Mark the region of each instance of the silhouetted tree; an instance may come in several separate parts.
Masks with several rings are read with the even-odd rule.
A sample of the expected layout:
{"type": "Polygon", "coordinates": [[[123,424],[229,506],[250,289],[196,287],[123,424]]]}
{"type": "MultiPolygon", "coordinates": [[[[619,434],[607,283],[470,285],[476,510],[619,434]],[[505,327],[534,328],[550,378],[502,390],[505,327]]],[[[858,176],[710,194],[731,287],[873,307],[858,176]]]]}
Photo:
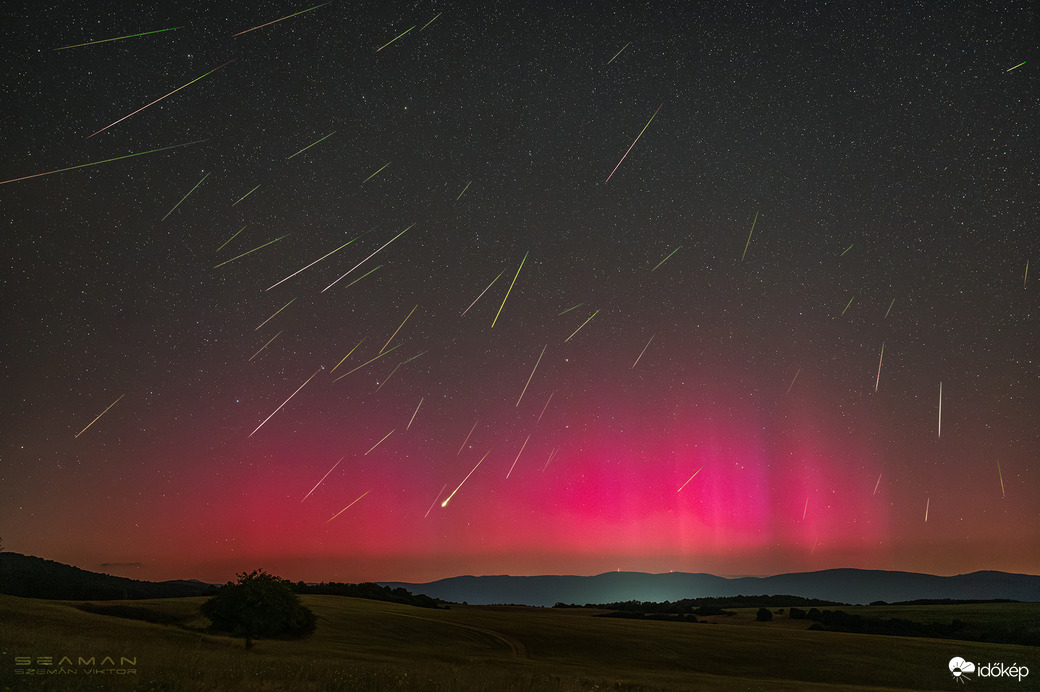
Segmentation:
{"type": "Polygon", "coordinates": [[[769,609],[762,607],[757,611],[756,620],[758,621],[767,622],[772,621],[773,617],[772,613],[769,609]]]}
{"type": "Polygon", "coordinates": [[[218,590],[215,596],[201,606],[202,614],[211,620],[213,629],[244,637],[246,648],[252,648],[254,637],[303,637],[313,632],[316,626],[315,615],[300,602],[299,598],[292,590],[292,582],[255,569],[252,573],[241,573],[237,582],[229,582],[218,590]]]}

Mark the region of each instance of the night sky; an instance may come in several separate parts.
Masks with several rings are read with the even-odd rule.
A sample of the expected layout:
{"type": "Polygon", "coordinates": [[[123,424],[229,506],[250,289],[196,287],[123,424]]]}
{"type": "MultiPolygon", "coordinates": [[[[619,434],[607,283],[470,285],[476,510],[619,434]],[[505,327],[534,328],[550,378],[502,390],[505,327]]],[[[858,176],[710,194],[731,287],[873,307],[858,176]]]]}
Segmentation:
{"type": "Polygon", "coordinates": [[[271,2],[215,7],[81,2],[3,10],[0,94],[3,254],[0,371],[0,535],[5,549],[135,578],[225,580],[258,566],[295,581],[429,580],[461,574],[594,574],[612,570],[761,575],[849,566],[953,574],[985,569],[1040,573],[1040,313],[1038,22],[1032,2],[525,3],[472,5],[336,1],[318,6],[271,2]]]}

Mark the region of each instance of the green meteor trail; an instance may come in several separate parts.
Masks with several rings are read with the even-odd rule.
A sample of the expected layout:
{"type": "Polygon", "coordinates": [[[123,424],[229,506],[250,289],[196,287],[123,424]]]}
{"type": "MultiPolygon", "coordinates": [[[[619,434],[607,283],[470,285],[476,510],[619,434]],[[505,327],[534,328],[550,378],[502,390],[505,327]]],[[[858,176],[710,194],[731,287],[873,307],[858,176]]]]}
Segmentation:
{"type": "Polygon", "coordinates": [[[756,213],[743,253],[742,252],[741,262],[743,262],[753,233],[754,228],[757,223],[759,212],[756,211],[756,213]]]}
{"type": "Polygon", "coordinates": [[[240,229],[234,234],[217,249],[217,253],[218,252],[235,238],[239,234],[248,226],[244,226],[240,229]]]}
{"type": "Polygon", "coordinates": [[[219,264],[214,266],[214,269],[222,266],[254,252],[287,237],[290,234],[286,234],[244,253],[219,264]]]}
{"type": "Polygon", "coordinates": [[[580,303],[576,305],[566,309],[559,313],[558,312],[558,316],[562,316],[562,315],[579,307],[583,305],[583,303],[580,303]]]}
{"type": "Polygon", "coordinates": [[[841,314],[841,316],[843,316],[853,301],[855,297],[851,298],[850,299],[848,303],[843,310],[841,314]]]}
{"type": "Polygon", "coordinates": [[[653,268],[651,272],[655,271],[659,267],[679,250],[683,246],[679,246],[653,268]]]}
{"type": "Polygon", "coordinates": [[[626,43],[624,47],[615,54],[606,64],[607,65],[608,65],[614,61],[630,44],[631,46],[631,42],[627,43],[626,43]]]}
{"type": "Polygon", "coordinates": [[[377,49],[376,52],[380,51],[394,42],[408,33],[415,28],[414,24],[412,27],[405,31],[400,34],[382,46],[377,49]]]}
{"type": "Polygon", "coordinates": [[[598,309],[564,341],[565,343],[570,341],[571,338],[575,335],[589,322],[597,315],[600,310],[598,309]]]}
{"type": "Polygon", "coordinates": [[[53,50],[58,51],[72,48],[88,46],[108,42],[136,37],[181,29],[183,26],[145,32],[129,35],[106,39],[56,48],[53,50]]]}
{"type": "Polygon", "coordinates": [[[137,153],[116,157],[95,162],[86,163],[65,168],[3,181],[0,181],[0,185],[53,174],[102,164],[129,158],[150,154],[205,142],[209,139],[204,139],[182,144],[174,145],[137,153]]]}
{"type": "Polygon", "coordinates": [[[334,131],[312,143],[288,157],[286,160],[288,160],[292,158],[332,136],[337,131],[334,131]]]}
{"type": "Polygon", "coordinates": [[[236,205],[247,197],[251,194],[262,185],[259,184],[253,188],[235,202],[230,206],[234,206],[236,205]]]}
{"type": "Polygon", "coordinates": [[[426,28],[431,24],[444,13],[440,12],[435,16],[420,29],[420,31],[424,30],[426,28]]]}
{"type": "Polygon", "coordinates": [[[493,328],[504,307],[505,303],[509,296],[517,278],[529,253],[525,253],[525,255],[521,262],[516,274],[502,302],[494,320],[493,319],[492,328],[493,328]]]}
{"type": "Polygon", "coordinates": [[[843,256],[854,246],[850,244],[839,256],[843,256]]]}
{"type": "Polygon", "coordinates": [[[182,202],[199,187],[210,174],[211,173],[206,173],[200,181],[186,194],[181,199],[160,221],[165,221],[182,202]]]}
{"type": "Polygon", "coordinates": [[[1027,63],[1024,61],[1014,66],[1005,71],[1009,72],[1027,63]]]}
{"type": "Polygon", "coordinates": [[[383,170],[390,165],[390,162],[389,162],[376,171],[363,181],[362,184],[363,184],[367,182],[374,177],[383,170]]]}

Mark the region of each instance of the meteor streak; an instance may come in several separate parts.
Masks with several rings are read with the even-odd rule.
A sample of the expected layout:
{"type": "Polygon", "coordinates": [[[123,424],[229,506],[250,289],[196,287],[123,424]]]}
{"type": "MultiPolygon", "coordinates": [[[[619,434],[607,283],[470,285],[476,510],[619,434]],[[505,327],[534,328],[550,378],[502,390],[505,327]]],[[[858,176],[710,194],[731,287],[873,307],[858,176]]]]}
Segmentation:
{"type": "Polygon", "coordinates": [[[849,301],[843,310],[841,314],[841,316],[843,316],[853,301],[854,299],[854,295],[849,301]]]}
{"type": "Polygon", "coordinates": [[[81,164],[51,171],[25,176],[18,178],[0,181],[0,185],[68,171],[86,167],[94,166],[129,158],[140,156],[192,145],[208,141],[208,139],[203,139],[190,142],[126,155],[89,163],[81,164]]]}
{"type": "Polygon", "coordinates": [[[530,434],[529,434],[522,446],[515,459],[506,477],[508,479],[518,460],[531,436],[530,434]]]}
{"type": "Polygon", "coordinates": [[[541,470],[543,473],[551,461],[552,461],[556,454],[559,448],[553,448],[543,467],[541,470]]]}
{"type": "Polygon", "coordinates": [[[851,243],[839,256],[844,256],[853,246],[851,243]]]}
{"type": "Polygon", "coordinates": [[[554,395],[556,390],[554,390],[549,396],[536,422],[536,424],[540,421],[546,410],[549,403],[554,395]]]}
{"type": "Polygon", "coordinates": [[[335,469],[342,461],[346,457],[341,457],[336,463],[309,492],[305,496],[301,501],[302,502],[306,500],[317,488],[335,469]]]}
{"type": "Polygon", "coordinates": [[[211,173],[206,173],[200,181],[185,195],[181,199],[160,221],[165,221],[182,202],[199,187],[210,174],[211,173]]]}
{"type": "Polygon", "coordinates": [[[427,518],[430,512],[436,504],[441,495],[446,488],[446,484],[444,484],[441,489],[436,496],[433,502],[427,512],[424,516],[424,519],[427,518]]]}
{"type": "Polygon", "coordinates": [[[217,253],[221,250],[248,226],[244,226],[240,229],[234,234],[217,249],[217,253]]]}
{"type": "Polygon", "coordinates": [[[336,370],[356,349],[367,337],[364,337],[348,352],[338,364],[330,370],[330,374],[336,370]]]}
{"type": "Polygon", "coordinates": [[[803,515],[802,520],[804,521],[806,517],[807,511],[807,507],[809,498],[807,496],[803,510],[803,515]]]}
{"type": "Polygon", "coordinates": [[[392,352],[397,349],[400,345],[395,346],[384,353],[382,353],[373,358],[358,366],[352,370],[337,378],[332,382],[334,382],[347,376],[371,363],[380,358],[392,352]]]}
{"type": "Polygon", "coordinates": [[[459,456],[469,439],[476,426],[479,421],[479,418],[474,424],[457,452],[457,456],[459,456]]]}
{"type": "Polygon", "coordinates": [[[878,390],[880,375],[883,360],[884,346],[884,341],[883,343],[879,360],[879,365],[876,383],[875,388],[875,392],[879,391],[878,390]]]}
{"type": "Polygon", "coordinates": [[[449,502],[462,486],[490,453],[491,449],[490,448],[486,454],[480,459],[470,472],[457,487],[441,504],[442,508],[447,506],[449,502]]]}
{"type": "Polygon", "coordinates": [[[756,211],[752,226],[741,258],[741,262],[743,262],[753,233],[754,228],[757,223],[757,219],[760,212],[756,211]]]}
{"type": "Polygon", "coordinates": [[[586,325],[590,321],[597,315],[600,310],[597,310],[565,340],[565,343],[570,341],[571,338],[586,325]]]}
{"type": "Polygon", "coordinates": [[[183,26],[145,32],[129,35],[106,39],[56,48],[53,50],[58,51],[79,47],[94,45],[102,43],[125,39],[176,30],[183,28],[183,26]]]}
{"type": "Polygon", "coordinates": [[[273,24],[284,20],[319,8],[330,3],[326,2],[321,4],[289,15],[266,23],[240,32],[232,35],[233,38],[243,34],[272,25],[273,24]]]}
{"type": "Polygon", "coordinates": [[[247,360],[250,362],[271,343],[285,330],[279,332],[266,343],[255,353],[247,360]]]}
{"type": "Polygon", "coordinates": [[[544,353],[547,348],[547,344],[543,348],[528,379],[522,392],[516,403],[515,407],[518,407],[521,400],[527,389],[544,353]]]}
{"type": "Polygon", "coordinates": [[[297,298],[293,298],[281,308],[274,313],[257,327],[254,331],[257,331],[282,311],[294,302],[297,298]]]}
{"type": "Polygon", "coordinates": [[[343,288],[348,288],[374,272],[381,268],[382,265],[378,265],[371,270],[370,270],[350,283],[343,288]]]}
{"type": "Polygon", "coordinates": [[[285,159],[289,160],[294,157],[332,136],[337,131],[333,131],[321,138],[305,147],[285,159]]]}
{"type": "Polygon", "coordinates": [[[1025,266],[1025,270],[1023,282],[1023,286],[1025,289],[1027,280],[1028,275],[1028,271],[1029,261],[1028,258],[1025,266]]]}
{"type": "Polygon", "coordinates": [[[1024,61],[1014,66],[1005,71],[1009,72],[1027,63],[1024,61]]]}
{"type": "Polygon", "coordinates": [[[461,315],[464,316],[468,311],[490,288],[501,276],[504,272],[504,268],[500,273],[477,297],[462,313],[461,315]]]}
{"type": "Polygon", "coordinates": [[[606,64],[607,65],[611,64],[627,47],[631,45],[631,42],[627,42],[624,47],[615,54],[606,64]]]}
{"type": "Polygon", "coordinates": [[[791,382],[787,391],[785,394],[789,394],[797,378],[800,373],[801,368],[799,368],[791,382]]]}
{"type": "Polygon", "coordinates": [[[253,188],[235,202],[231,205],[232,207],[236,205],[247,197],[262,185],[259,184],[253,188]]]}
{"type": "Polygon", "coordinates": [[[685,488],[694,477],[696,477],[703,468],[703,466],[702,466],[677,490],[677,492],[681,492],[681,490],[685,488]]]}
{"type": "Polygon", "coordinates": [[[876,484],[874,491],[871,495],[876,495],[877,492],[879,487],[882,476],[881,472],[880,474],[879,472],[879,477],[876,484]]]}
{"type": "Polygon", "coordinates": [[[202,79],[216,71],[237,60],[237,57],[229,61],[198,77],[190,82],[174,90],[112,123],[89,135],[84,139],[88,139],[131,117],[136,114],[181,90],[202,79]]]}
{"type": "Polygon", "coordinates": [[[250,438],[280,410],[307,384],[322,370],[319,368],[289,397],[259,425],[246,438],[250,438]]]}
{"type": "Polygon", "coordinates": [[[443,14],[443,12],[439,12],[439,13],[423,26],[420,30],[421,31],[428,27],[431,24],[438,18],[443,14]]]}
{"type": "Polygon", "coordinates": [[[362,184],[363,184],[367,182],[374,177],[380,172],[390,165],[390,161],[382,167],[376,171],[363,181],[362,184]]]}
{"type": "Polygon", "coordinates": [[[1002,494],[1002,498],[1006,498],[1004,482],[1002,477],[1002,473],[999,461],[997,459],[998,473],[1000,479],[1002,494]]]}
{"type": "Polygon", "coordinates": [[[414,420],[420,407],[423,402],[424,398],[421,398],[419,403],[416,408],[409,422],[406,427],[406,431],[410,429],[410,426],[414,420]]]}
{"type": "Polygon", "coordinates": [[[119,397],[78,433],[74,435],[74,439],[78,438],[81,435],[99,419],[109,410],[125,396],[125,394],[119,397]]]}
{"type": "Polygon", "coordinates": [[[561,316],[583,305],[585,303],[580,303],[576,305],[566,309],[559,313],[558,312],[558,316],[561,316]]]}
{"type": "Polygon", "coordinates": [[[456,199],[456,201],[458,201],[468,188],[470,185],[472,181],[469,181],[460,193],[456,199]]]}
{"type": "Polygon", "coordinates": [[[330,518],[326,523],[329,523],[341,514],[359,501],[364,497],[372,491],[370,489],[356,499],[330,518]]]}
{"type": "Polygon", "coordinates": [[[646,130],[656,115],[661,109],[663,106],[663,101],[639,134],[635,139],[632,144],[607,178],[605,183],[608,183],[610,179],[633,148],[638,140],[646,130]]]}
{"type": "Polygon", "coordinates": [[[494,328],[496,322],[509,296],[517,278],[529,253],[526,253],[520,264],[512,282],[503,300],[492,324],[492,328],[494,328]]]}
{"type": "Polygon", "coordinates": [[[408,33],[415,28],[414,24],[412,27],[398,35],[390,41],[385,44],[377,49],[376,52],[378,52],[385,48],[394,42],[408,33]]]}
{"type": "Polygon", "coordinates": [[[887,318],[894,304],[895,300],[895,298],[893,298],[888,309],[885,314],[884,319],[888,319],[887,318]]]}
{"type": "Polygon", "coordinates": [[[218,268],[265,247],[287,237],[290,234],[286,234],[244,253],[219,264],[214,266],[214,269],[218,268]]]}
{"type": "Polygon", "coordinates": [[[388,433],[378,442],[374,445],[366,452],[364,456],[366,456],[377,447],[397,429],[395,428],[388,433]]]}
{"type": "Polygon", "coordinates": [[[393,238],[370,255],[349,270],[320,292],[323,293],[348,275],[373,256],[379,252],[414,226],[415,224],[413,223],[393,238]]]}
{"type": "Polygon", "coordinates": [[[926,499],[926,510],[924,520],[926,522],[928,521],[928,517],[930,504],[930,497],[926,499]]]}
{"type": "Polygon", "coordinates": [[[653,339],[656,335],[656,332],[650,339],[633,364],[630,369],[634,369],[648,348],[653,339]]]}
{"type": "Polygon", "coordinates": [[[264,291],[268,291],[300,273],[342,249],[368,233],[368,231],[358,236],[304,267],[269,287],[264,291]]]}
{"type": "Polygon", "coordinates": [[[416,305],[408,314],[399,326],[391,336],[386,343],[379,353],[382,354],[387,347],[396,335],[414,312],[418,305],[416,305]]]}
{"type": "Polygon", "coordinates": [[[655,271],[659,267],[679,250],[683,246],[679,246],[674,250],[666,257],[657,264],[651,271],[651,272],[655,271]]]}

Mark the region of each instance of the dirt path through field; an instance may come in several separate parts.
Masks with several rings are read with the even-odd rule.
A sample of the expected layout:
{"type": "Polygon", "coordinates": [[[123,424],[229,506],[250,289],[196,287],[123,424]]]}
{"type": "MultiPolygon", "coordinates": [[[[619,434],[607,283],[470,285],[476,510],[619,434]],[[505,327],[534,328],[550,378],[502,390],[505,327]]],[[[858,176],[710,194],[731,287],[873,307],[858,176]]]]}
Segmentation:
{"type": "Polygon", "coordinates": [[[446,620],[396,612],[381,611],[388,615],[418,619],[440,624],[472,632],[506,646],[512,653],[515,659],[530,659],[525,643],[516,638],[497,631],[472,625],[457,623],[446,620]]]}

